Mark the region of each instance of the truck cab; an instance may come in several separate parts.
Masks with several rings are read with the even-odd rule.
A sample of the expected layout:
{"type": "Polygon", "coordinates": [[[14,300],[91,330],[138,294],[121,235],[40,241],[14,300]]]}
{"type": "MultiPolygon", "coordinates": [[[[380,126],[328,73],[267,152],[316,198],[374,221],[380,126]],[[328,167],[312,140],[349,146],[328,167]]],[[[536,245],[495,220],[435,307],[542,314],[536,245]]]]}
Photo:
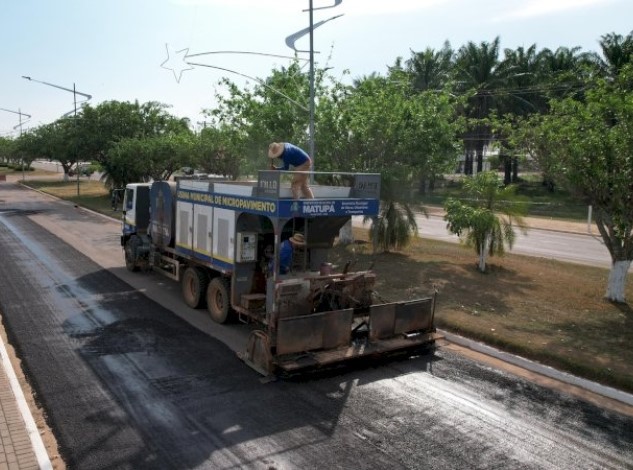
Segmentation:
{"type": "Polygon", "coordinates": [[[146,233],[149,225],[149,200],[150,183],[135,183],[127,185],[124,192],[122,209],[123,213],[123,223],[122,236],[125,237],[134,234],[139,234],[146,233]]]}

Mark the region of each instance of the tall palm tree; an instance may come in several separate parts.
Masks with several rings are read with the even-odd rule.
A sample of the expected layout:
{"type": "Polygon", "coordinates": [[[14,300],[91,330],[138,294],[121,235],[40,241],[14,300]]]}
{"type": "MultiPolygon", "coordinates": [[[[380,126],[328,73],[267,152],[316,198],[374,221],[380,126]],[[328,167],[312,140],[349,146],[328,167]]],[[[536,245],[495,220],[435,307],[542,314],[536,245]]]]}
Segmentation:
{"type": "Polygon", "coordinates": [[[602,36],[600,41],[603,57],[600,64],[603,71],[608,77],[613,78],[618,75],[623,66],[633,62],[633,31],[626,36],[624,36],[614,33],[610,33],[602,36]]]}
{"type": "Polygon", "coordinates": [[[411,51],[411,57],[406,63],[406,70],[411,75],[413,88],[417,91],[440,90],[446,87],[451,78],[453,67],[454,52],[447,40],[441,49],[437,51],[432,48],[428,48],[421,52],[417,52],[411,51]]]}
{"type": "MultiPolygon", "coordinates": [[[[545,86],[544,89],[548,99],[561,99],[568,96],[572,96],[582,92],[584,82],[583,77],[596,70],[600,61],[599,57],[594,52],[582,52],[580,47],[560,47],[553,51],[547,48],[540,52],[540,61],[542,81],[545,86]]],[[[544,111],[545,112],[549,110],[548,105],[544,111]]]]}
{"type": "Polygon", "coordinates": [[[490,126],[484,122],[496,104],[496,95],[493,90],[504,87],[505,79],[499,73],[499,36],[490,43],[484,42],[478,45],[470,41],[460,48],[456,55],[455,70],[456,86],[458,91],[469,94],[466,112],[466,116],[471,122],[464,136],[466,153],[465,174],[472,174],[474,158],[477,157],[477,172],[481,172],[483,168],[483,155],[485,146],[489,143],[492,137],[492,132],[490,126]]]}
{"type": "Polygon", "coordinates": [[[536,44],[534,44],[527,48],[521,46],[516,49],[504,49],[504,58],[498,66],[498,74],[505,79],[505,88],[501,94],[501,112],[510,112],[516,115],[523,116],[542,111],[546,108],[546,99],[543,95],[542,89],[543,79],[542,70],[543,54],[537,50],[536,44]]]}
{"type": "MultiPolygon", "coordinates": [[[[498,74],[505,79],[505,88],[498,91],[498,102],[499,114],[512,122],[534,113],[544,112],[547,107],[547,98],[543,89],[544,84],[542,70],[543,54],[537,50],[536,44],[532,44],[529,48],[519,47],[515,49],[505,49],[503,58],[498,67],[498,74]]],[[[507,141],[503,131],[498,129],[495,133],[500,145],[500,159],[504,166],[505,173],[504,184],[509,184],[518,179],[518,158],[507,141]]]]}

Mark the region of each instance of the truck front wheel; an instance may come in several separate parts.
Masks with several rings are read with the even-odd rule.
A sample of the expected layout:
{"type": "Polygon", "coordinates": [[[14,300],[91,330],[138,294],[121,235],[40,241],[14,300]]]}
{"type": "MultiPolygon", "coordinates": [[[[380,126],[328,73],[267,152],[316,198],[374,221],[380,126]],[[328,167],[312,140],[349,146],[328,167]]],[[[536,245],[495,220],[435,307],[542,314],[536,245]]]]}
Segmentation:
{"type": "Polygon", "coordinates": [[[216,322],[222,324],[226,322],[228,318],[230,309],[229,282],[224,278],[219,276],[212,279],[208,286],[206,296],[208,310],[212,319],[216,322]]]}
{"type": "Polygon", "coordinates": [[[132,236],[125,244],[124,251],[126,268],[131,272],[135,272],[139,270],[139,267],[137,261],[137,249],[139,244],[139,240],[137,236],[132,236]]]}
{"type": "Polygon", "coordinates": [[[190,307],[195,309],[203,307],[205,302],[205,294],[209,280],[207,273],[203,269],[196,267],[188,267],[185,271],[182,278],[182,293],[185,303],[190,307]]]}

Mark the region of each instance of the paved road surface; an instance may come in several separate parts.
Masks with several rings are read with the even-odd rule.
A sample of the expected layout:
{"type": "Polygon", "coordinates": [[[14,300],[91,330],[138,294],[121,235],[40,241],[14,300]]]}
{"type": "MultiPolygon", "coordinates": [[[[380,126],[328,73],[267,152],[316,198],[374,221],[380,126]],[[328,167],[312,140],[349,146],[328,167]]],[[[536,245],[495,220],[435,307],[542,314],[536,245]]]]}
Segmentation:
{"type": "MultiPolygon", "coordinates": [[[[594,226],[591,234],[586,231],[586,224],[576,223],[570,228],[566,227],[562,230],[557,230],[554,221],[550,224],[537,220],[539,226],[550,226],[546,229],[531,227],[525,234],[517,229],[517,236],[514,246],[511,250],[512,253],[546,258],[607,268],[611,268],[611,258],[594,226]]],[[[419,228],[418,232],[421,237],[435,239],[449,242],[458,243],[460,238],[449,233],[440,211],[435,211],[427,218],[419,214],[416,218],[419,228]]],[[[361,218],[355,218],[354,222],[356,226],[369,226],[363,224],[361,218]]]]}

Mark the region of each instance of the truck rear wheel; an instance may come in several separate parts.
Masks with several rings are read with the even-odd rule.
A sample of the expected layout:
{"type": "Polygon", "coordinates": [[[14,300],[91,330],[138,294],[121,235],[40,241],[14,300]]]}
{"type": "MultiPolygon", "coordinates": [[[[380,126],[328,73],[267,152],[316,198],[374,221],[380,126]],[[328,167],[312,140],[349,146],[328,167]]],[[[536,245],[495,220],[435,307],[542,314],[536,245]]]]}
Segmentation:
{"type": "Polygon", "coordinates": [[[224,277],[215,277],[210,282],[207,289],[206,297],[208,310],[212,319],[216,322],[222,324],[227,322],[230,310],[230,296],[229,283],[224,277]]]}
{"type": "Polygon", "coordinates": [[[204,307],[205,301],[205,295],[209,281],[208,275],[203,269],[196,267],[188,267],[185,271],[182,278],[182,293],[185,303],[190,307],[195,309],[204,307]]]}

